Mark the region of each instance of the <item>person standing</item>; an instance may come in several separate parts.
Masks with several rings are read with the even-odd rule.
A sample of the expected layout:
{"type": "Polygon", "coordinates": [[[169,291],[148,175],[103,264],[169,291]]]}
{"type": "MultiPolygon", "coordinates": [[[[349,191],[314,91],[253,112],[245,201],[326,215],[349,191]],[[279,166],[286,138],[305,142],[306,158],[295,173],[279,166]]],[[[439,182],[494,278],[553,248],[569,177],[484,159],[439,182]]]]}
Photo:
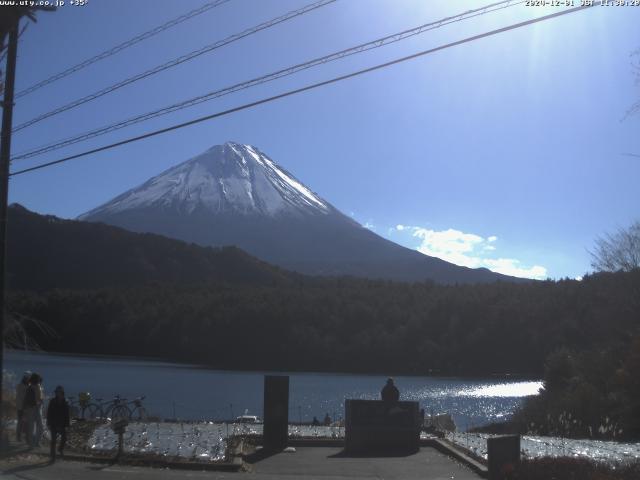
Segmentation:
{"type": "Polygon", "coordinates": [[[51,433],[50,450],[50,458],[53,463],[56,458],[56,445],[57,437],[60,436],[60,442],[58,450],[61,457],[65,456],[63,452],[66,442],[66,431],[70,424],[70,419],[69,406],[65,397],[63,386],[57,386],[55,390],[55,396],[49,401],[46,418],[48,427],[51,433]]]}
{"type": "Polygon", "coordinates": [[[44,396],[41,383],[42,379],[39,374],[33,373],[30,378],[28,387],[25,393],[24,404],[24,410],[23,415],[27,425],[27,441],[31,447],[38,447],[43,432],[42,413],[42,407],[44,396]]]}
{"type": "Polygon", "coordinates": [[[381,391],[381,397],[382,401],[389,403],[394,403],[399,401],[400,396],[399,391],[395,385],[393,378],[389,377],[387,380],[386,384],[381,391]]]}
{"type": "Polygon", "coordinates": [[[323,420],[323,424],[326,426],[330,426],[331,424],[331,418],[327,412],[323,420]]]}
{"type": "Polygon", "coordinates": [[[31,372],[25,371],[22,378],[20,383],[17,384],[16,389],[16,402],[17,416],[16,435],[16,439],[18,442],[22,440],[22,435],[25,431],[24,405],[24,401],[26,392],[29,385],[29,379],[31,375],[31,372]]]}

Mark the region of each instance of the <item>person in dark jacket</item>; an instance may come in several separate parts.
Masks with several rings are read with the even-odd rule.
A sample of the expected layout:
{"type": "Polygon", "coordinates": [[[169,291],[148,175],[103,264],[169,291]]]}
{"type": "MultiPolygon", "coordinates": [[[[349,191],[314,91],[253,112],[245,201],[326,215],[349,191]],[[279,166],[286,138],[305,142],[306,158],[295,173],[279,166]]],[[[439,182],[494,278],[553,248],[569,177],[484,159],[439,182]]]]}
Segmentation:
{"type": "Polygon", "coordinates": [[[381,398],[384,402],[391,403],[398,402],[400,397],[399,391],[395,385],[393,378],[388,378],[386,384],[383,388],[381,392],[381,398]]]}
{"type": "Polygon", "coordinates": [[[57,436],[60,435],[60,443],[58,451],[61,457],[63,456],[64,447],[66,443],[66,430],[70,423],[70,417],[69,406],[65,397],[63,386],[57,386],[55,390],[55,396],[49,402],[47,412],[47,425],[51,433],[50,451],[51,461],[55,461],[56,455],[56,444],[57,436]]]}

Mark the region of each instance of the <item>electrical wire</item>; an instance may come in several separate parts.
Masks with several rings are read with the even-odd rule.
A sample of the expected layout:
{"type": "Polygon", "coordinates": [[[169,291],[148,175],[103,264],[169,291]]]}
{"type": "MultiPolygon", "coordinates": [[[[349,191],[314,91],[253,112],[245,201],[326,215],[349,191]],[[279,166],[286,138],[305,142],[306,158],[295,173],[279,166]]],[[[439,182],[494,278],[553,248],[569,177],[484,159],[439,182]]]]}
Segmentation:
{"type": "Polygon", "coordinates": [[[20,170],[10,173],[10,177],[38,170],[79,158],[159,135],[216,118],[224,116],[294,95],[375,71],[456,46],[472,42],[484,38],[540,22],[600,5],[600,2],[594,2],[547,15],[486,32],[459,40],[380,64],[302,87],[226,110],[218,112],[168,127],[157,130],[73,155],[20,170]]]}
{"type": "Polygon", "coordinates": [[[251,35],[302,15],[337,1],[338,0],[319,0],[315,2],[260,24],[198,49],[128,78],[50,111],[42,114],[13,128],[12,132],[14,133],[44,120],[113,92],[123,87],[176,66],[251,35]]]}
{"type": "Polygon", "coordinates": [[[192,10],[146,32],[140,34],[130,39],[62,71],[16,93],[15,98],[19,98],[29,94],[41,88],[68,76],[97,62],[114,55],[136,44],[154,36],[166,30],[230,1],[231,0],[218,0],[208,3],[196,9],[192,10]]]}
{"type": "Polygon", "coordinates": [[[246,81],[206,93],[202,95],[136,116],[71,137],[16,154],[11,160],[21,160],[40,155],[106,134],[139,123],[230,94],[282,78],[324,64],[373,49],[382,47],[443,26],[521,4],[527,0],[507,0],[491,4],[409,29],[317,58],[246,81]]]}

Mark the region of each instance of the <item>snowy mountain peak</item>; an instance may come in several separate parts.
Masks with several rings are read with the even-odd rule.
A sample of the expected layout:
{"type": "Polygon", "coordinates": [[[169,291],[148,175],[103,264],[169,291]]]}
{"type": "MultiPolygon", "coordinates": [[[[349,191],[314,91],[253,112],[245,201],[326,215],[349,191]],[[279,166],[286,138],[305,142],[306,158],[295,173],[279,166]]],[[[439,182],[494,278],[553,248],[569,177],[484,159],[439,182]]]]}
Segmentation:
{"type": "Polygon", "coordinates": [[[140,186],[126,192],[107,203],[81,216],[81,220],[100,214],[112,214],[134,209],[156,208],[190,214],[196,211],[208,211],[212,213],[258,214],[271,216],[286,214],[326,214],[333,210],[331,206],[284,169],[255,147],[227,141],[224,145],[216,145],[203,153],[152,178],[140,186]]]}
{"type": "Polygon", "coordinates": [[[229,142],[213,147],[191,159],[173,167],[80,217],[88,222],[101,222],[137,232],[153,233],[205,246],[234,245],[263,260],[287,269],[314,275],[344,275],[414,281],[432,280],[445,283],[462,283],[485,282],[509,278],[481,269],[475,270],[457,266],[403,247],[381,237],[340,212],[267,156],[251,145],[229,142]]]}

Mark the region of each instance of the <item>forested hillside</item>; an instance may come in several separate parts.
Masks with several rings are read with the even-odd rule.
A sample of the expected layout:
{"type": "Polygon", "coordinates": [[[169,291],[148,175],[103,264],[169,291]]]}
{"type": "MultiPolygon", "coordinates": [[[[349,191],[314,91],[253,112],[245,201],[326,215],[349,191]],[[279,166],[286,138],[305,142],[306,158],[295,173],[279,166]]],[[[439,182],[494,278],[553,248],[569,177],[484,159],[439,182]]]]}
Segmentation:
{"type": "Polygon", "coordinates": [[[429,282],[407,283],[350,278],[309,277],[281,270],[258,260],[235,248],[205,248],[155,235],[131,233],[112,226],[73,221],[35,214],[15,205],[10,210],[9,241],[9,329],[7,339],[31,338],[47,351],[158,357],[228,369],[257,369],[412,374],[469,375],[511,374],[545,376],[545,392],[528,402],[514,423],[520,431],[529,431],[532,423],[540,433],[590,435],[606,422],[607,431],[596,435],[640,437],[640,385],[637,374],[640,342],[640,269],[588,275],[581,281],[570,280],[521,283],[499,282],[475,285],[439,285],[429,282]],[[567,412],[574,414],[567,424],[567,412]]]}
{"type": "Polygon", "coordinates": [[[540,282],[522,285],[505,283],[470,286],[439,286],[431,284],[408,284],[343,278],[331,279],[300,278],[289,285],[267,286],[232,286],[216,283],[197,286],[158,285],[92,290],[55,290],[41,293],[15,292],[10,296],[11,309],[51,325],[59,335],[50,339],[33,332],[45,350],[155,356],[175,360],[201,363],[221,368],[414,373],[471,374],[513,373],[541,375],[547,355],[562,347],[589,350],[626,348],[640,325],[640,270],[630,272],[588,276],[582,281],[540,282]]]}
{"type": "Polygon", "coordinates": [[[286,282],[295,275],[279,269],[257,259],[234,247],[208,248],[166,238],[159,235],[133,233],[113,226],[61,219],[54,216],[39,215],[15,204],[9,210],[8,247],[8,287],[14,290],[46,291],[55,288],[86,289],[113,286],[121,287],[159,282],[186,285],[207,282],[245,283],[266,285],[286,282]]]}

